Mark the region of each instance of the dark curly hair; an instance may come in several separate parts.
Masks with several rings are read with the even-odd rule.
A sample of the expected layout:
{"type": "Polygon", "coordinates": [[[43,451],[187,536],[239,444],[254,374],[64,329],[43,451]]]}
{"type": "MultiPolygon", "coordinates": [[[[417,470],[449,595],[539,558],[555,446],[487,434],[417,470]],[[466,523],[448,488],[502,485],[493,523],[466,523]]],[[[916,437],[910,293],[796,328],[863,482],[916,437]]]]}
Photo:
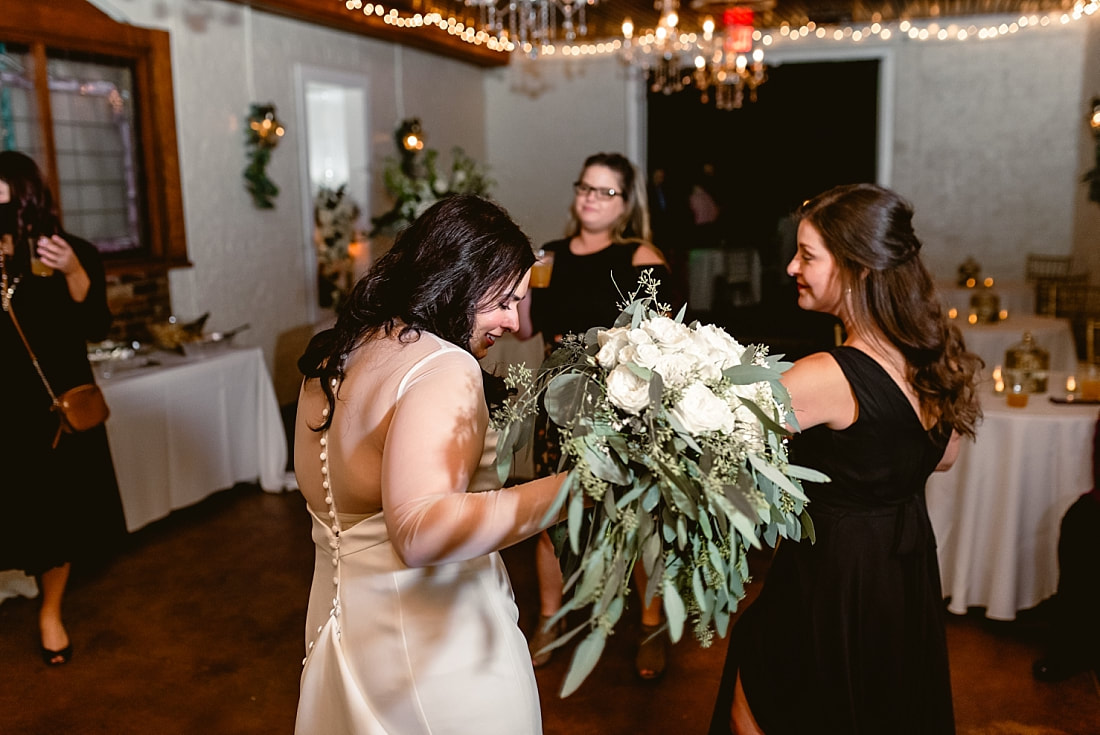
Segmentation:
{"type": "Polygon", "coordinates": [[[852,317],[856,324],[871,324],[901,352],[907,363],[907,379],[917,393],[922,413],[966,436],[973,438],[982,414],[975,388],[978,372],[984,364],[979,356],[967,351],[960,330],[943,315],[931,276],[918,255],[922,244],[912,229],[912,206],[895,192],[873,184],[858,184],[836,187],[804,203],[798,213],[799,219],[813,225],[837,263],[843,289],[850,290],[852,317]]]}
{"type": "Polygon", "coordinates": [[[329,427],[335,404],[331,378],[343,379],[344,358],[359,344],[376,336],[397,334],[400,340],[414,342],[424,330],[468,350],[479,306],[513,291],[535,260],[529,239],[499,205],[473,195],[454,195],[437,202],[399,234],[394,245],[354,287],[339,314],[335,326],[314,336],[297,364],[306,379],[320,379],[331,410],[319,430],[329,427]]]}

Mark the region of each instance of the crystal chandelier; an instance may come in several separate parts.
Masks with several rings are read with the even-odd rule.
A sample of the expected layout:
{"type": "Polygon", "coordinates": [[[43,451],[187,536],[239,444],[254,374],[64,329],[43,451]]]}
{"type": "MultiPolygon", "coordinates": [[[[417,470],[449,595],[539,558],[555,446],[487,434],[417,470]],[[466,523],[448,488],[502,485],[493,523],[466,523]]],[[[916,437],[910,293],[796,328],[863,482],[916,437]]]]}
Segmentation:
{"type": "MultiPolygon", "coordinates": [[[[750,101],[756,101],[756,90],[766,79],[762,48],[754,46],[753,8],[766,8],[774,5],[774,0],[758,0],[748,3],[724,4],[721,28],[707,15],[700,33],[682,33],[679,27],[678,0],[657,0],[660,17],[656,28],[636,34],[633,24],[628,17],[623,24],[624,60],[646,72],[650,92],[668,94],[676,93],[693,84],[701,93],[701,101],[708,104],[713,87],[715,103],[719,109],[730,110],[742,107],[746,92],[750,101]]],[[[692,7],[707,7],[707,0],[696,0],[692,7]]]]}
{"type": "Polygon", "coordinates": [[[542,47],[561,40],[571,43],[587,35],[586,6],[597,4],[598,0],[464,0],[466,6],[477,9],[479,16],[479,27],[499,39],[511,41],[515,47],[532,58],[537,57],[542,47]]]}

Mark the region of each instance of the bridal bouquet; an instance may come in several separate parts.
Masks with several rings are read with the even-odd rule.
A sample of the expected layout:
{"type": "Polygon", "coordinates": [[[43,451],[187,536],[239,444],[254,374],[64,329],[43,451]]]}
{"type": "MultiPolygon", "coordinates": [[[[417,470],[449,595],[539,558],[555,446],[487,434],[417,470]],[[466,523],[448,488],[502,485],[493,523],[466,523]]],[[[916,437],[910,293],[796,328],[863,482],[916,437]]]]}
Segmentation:
{"type": "Polygon", "coordinates": [[[715,632],[724,637],[748,580],[747,546],[813,536],[800,480],[828,481],[821,473],[787,463],[784,421],[795,426],[788,394],[778,380],[789,364],[769,355],[766,347],[742,346],[722,329],[665,316],[669,309],[657,301],[657,281],[646,271],[613,328],[593,328],[583,338],[573,335],[543,363],[536,376],[524,366],[512,366],[506,380],[516,394],[493,417],[500,434],[498,468],[502,481],[508,474],[515,449],[530,440],[540,397],[561,438],[562,470],[568,473],[547,521],[567,506],[567,548],[562,551],[567,599],[550,625],[575,610],[587,610],[587,620],[551,644],[555,648],[584,633],[562,686],[562,697],[575,691],[595,666],[629,596],[632,569],[640,562],[648,575],[647,602],[660,593],[671,639],[677,642],[689,620],[701,645],[709,645],[715,632]]]}

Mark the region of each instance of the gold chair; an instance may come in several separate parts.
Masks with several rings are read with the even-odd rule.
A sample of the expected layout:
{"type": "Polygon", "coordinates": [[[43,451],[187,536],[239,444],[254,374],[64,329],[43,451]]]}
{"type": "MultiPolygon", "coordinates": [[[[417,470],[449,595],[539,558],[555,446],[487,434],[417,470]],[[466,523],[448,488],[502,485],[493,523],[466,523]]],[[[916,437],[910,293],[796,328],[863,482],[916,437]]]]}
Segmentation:
{"type": "Polygon", "coordinates": [[[1087,287],[1089,273],[1078,273],[1055,277],[1043,277],[1034,281],[1035,287],[1035,313],[1039,315],[1052,316],[1063,316],[1057,312],[1061,310],[1078,311],[1062,303],[1068,304],[1079,298],[1077,291],[1083,287],[1087,287]]]}
{"type": "Polygon", "coordinates": [[[1071,256],[1064,256],[1029,253],[1026,257],[1026,280],[1031,283],[1035,283],[1042,279],[1059,279],[1070,275],[1071,261],[1071,256]]]}

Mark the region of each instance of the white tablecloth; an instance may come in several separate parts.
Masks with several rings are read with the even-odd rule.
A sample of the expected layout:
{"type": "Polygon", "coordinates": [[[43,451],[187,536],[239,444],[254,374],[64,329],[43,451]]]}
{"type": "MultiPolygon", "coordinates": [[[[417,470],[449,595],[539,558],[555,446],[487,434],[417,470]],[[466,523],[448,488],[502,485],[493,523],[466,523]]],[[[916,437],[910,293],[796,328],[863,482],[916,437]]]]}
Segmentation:
{"type": "Polygon", "coordinates": [[[1032,607],[1056,592],[1058,578],[1057,547],[1061,518],[1072,503],[1092,486],[1091,458],[1093,434],[1100,409],[1096,406],[1067,406],[1050,403],[1047,395],[1032,395],[1026,408],[1008,408],[1002,398],[988,393],[983,399],[985,418],[975,443],[964,442],[955,466],[945,473],[934,473],[927,485],[927,504],[936,536],[945,597],[950,597],[949,611],[962,615],[970,607],[985,607],[987,617],[1000,620],[1014,620],[1017,611],[1032,607]]]}
{"type": "Polygon", "coordinates": [[[154,355],[163,364],[159,367],[137,370],[115,370],[108,379],[100,369],[98,380],[111,410],[107,429],[128,528],[131,532],[175,510],[195,503],[238,482],[259,481],[264,490],[282,491],[287,457],[286,437],[272,383],[260,349],[227,349],[203,358],[186,359],[172,355],[154,355]]]}
{"type": "MultiPolygon", "coordinates": [[[[1011,281],[995,279],[992,292],[998,296],[999,309],[1008,311],[1009,317],[1016,315],[1035,315],[1035,285],[1022,281],[1011,281]]],[[[941,281],[936,284],[942,303],[946,309],[955,308],[962,319],[968,315],[971,306],[971,298],[975,293],[986,290],[984,286],[972,288],[961,287],[949,281],[941,281]]]]}
{"type": "Polygon", "coordinates": [[[986,364],[987,373],[995,366],[1004,364],[1005,354],[1008,349],[1022,341],[1025,332],[1030,332],[1036,344],[1049,351],[1051,370],[1069,373],[1075,370],[1077,363],[1076,348],[1069,320],[1051,317],[1031,315],[1014,315],[1010,314],[1007,320],[991,323],[969,324],[963,315],[954,321],[961,329],[968,350],[982,357],[986,364]]]}

